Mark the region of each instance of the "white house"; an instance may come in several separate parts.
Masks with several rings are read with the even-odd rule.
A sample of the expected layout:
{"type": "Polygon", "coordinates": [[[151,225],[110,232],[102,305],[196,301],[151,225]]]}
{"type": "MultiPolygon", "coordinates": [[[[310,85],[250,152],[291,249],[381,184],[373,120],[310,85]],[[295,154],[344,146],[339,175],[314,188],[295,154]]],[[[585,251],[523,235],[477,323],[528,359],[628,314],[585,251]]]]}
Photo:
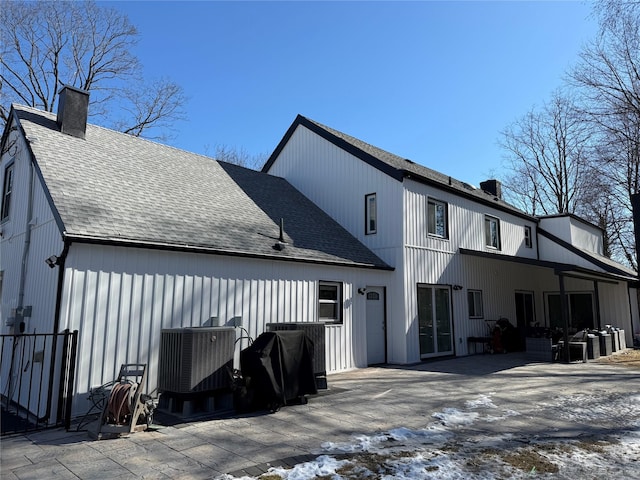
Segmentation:
{"type": "Polygon", "coordinates": [[[493,321],[503,317],[522,330],[531,325],[562,326],[561,298],[568,299],[568,322],[572,329],[601,327],[610,324],[624,329],[628,346],[632,344],[632,334],[639,331],[636,272],[602,256],[602,231],[572,215],[541,218],[531,217],[502,200],[500,182],[491,179],[477,188],[380,149],[299,115],[264,166],[263,171],[286,179],[395,269],[387,294],[387,329],[367,334],[367,342],[386,346],[387,362],[407,363],[444,355],[467,355],[476,347],[467,341],[471,337],[487,335],[493,321]]]}
{"type": "Polygon", "coordinates": [[[39,419],[60,415],[62,399],[71,398],[72,416],[86,412],[89,389],[114,380],[122,363],[145,363],[149,368],[144,392],[154,394],[158,385],[159,341],[164,328],[238,325],[255,339],[271,322],[322,322],[325,326],[327,372],[334,372],[381,363],[407,364],[433,357],[474,353],[469,337],[486,335],[490,321],[505,317],[522,329],[535,324],[554,326],[562,324],[561,299],[568,299],[568,320],[573,328],[615,325],[624,328],[629,345],[632,333],[639,330],[635,272],[602,256],[602,231],[573,216],[534,218],[502,201],[499,181],[487,181],[478,189],[299,116],[291,126],[260,173],[89,124],[87,124],[88,94],[68,87],[62,91],[58,115],[14,104],[1,140],[0,287],[2,400],[18,403],[39,419]],[[73,392],[61,389],[60,349],[51,352],[37,335],[79,331],[73,392]]]}
{"type": "MultiPolygon", "coordinates": [[[[364,333],[367,315],[377,315],[382,326],[384,291],[390,287],[390,267],[285,180],[86,123],[88,94],[68,87],[62,91],[58,116],[31,108],[14,105],[1,140],[0,183],[3,187],[0,225],[1,333],[51,334],[67,330],[79,332],[72,415],[86,413],[89,389],[116,379],[121,363],[144,363],[149,365],[145,393],[156,392],[160,333],[164,328],[240,325],[254,338],[264,331],[266,322],[326,322],[326,366],[329,373],[368,365],[364,333]]],[[[39,418],[54,415],[59,406],[57,367],[39,337],[19,335],[3,343],[1,369],[3,400],[17,402],[39,418]]]]}

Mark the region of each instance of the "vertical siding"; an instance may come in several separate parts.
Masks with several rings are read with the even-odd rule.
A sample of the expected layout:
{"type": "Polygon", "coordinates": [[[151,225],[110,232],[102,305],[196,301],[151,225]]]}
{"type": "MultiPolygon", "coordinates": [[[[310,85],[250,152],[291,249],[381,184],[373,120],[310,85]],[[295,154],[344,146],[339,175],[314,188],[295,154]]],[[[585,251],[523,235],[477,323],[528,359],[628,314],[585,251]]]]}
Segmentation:
{"type": "Polygon", "coordinates": [[[286,178],[287,180],[332,217],[353,235],[379,255],[382,259],[391,264],[395,259],[393,249],[401,245],[402,219],[398,212],[402,211],[402,183],[395,180],[320,137],[302,126],[298,127],[272,167],[269,173],[286,178]],[[365,195],[376,192],[378,226],[376,235],[365,235],[365,195]]]}
{"type": "Polygon", "coordinates": [[[404,209],[404,224],[406,244],[438,251],[455,252],[460,248],[464,248],[481,251],[497,251],[485,245],[484,222],[485,214],[500,219],[501,249],[498,253],[536,259],[535,237],[532,249],[524,245],[524,225],[528,226],[535,232],[535,223],[445,191],[410,180],[405,180],[404,209]],[[427,235],[427,203],[430,198],[446,203],[448,207],[448,230],[449,238],[444,239],[427,235]]]}
{"type": "Polygon", "coordinates": [[[634,336],[630,339],[627,333],[627,345],[629,346],[633,345],[633,339],[637,337],[640,342],[640,315],[638,297],[638,288],[629,288],[630,304],[631,326],[631,334],[634,336]]]}
{"type": "Polygon", "coordinates": [[[566,249],[554,242],[544,237],[539,237],[539,241],[540,249],[539,253],[541,259],[560,263],[571,264],[594,270],[601,270],[594,266],[594,264],[588,260],[566,249]]]}
{"type": "MultiPolygon", "coordinates": [[[[10,147],[0,158],[0,186],[4,185],[5,167],[13,162],[14,180],[9,218],[0,225],[0,269],[3,273],[2,290],[0,297],[0,331],[4,334],[14,333],[14,328],[4,325],[19,303],[20,278],[24,258],[25,268],[23,305],[32,307],[32,316],[24,319],[26,333],[53,333],[55,300],[58,270],[49,268],[44,260],[53,255],[60,255],[63,247],[61,237],[35,169],[31,168],[31,160],[24,139],[14,130],[9,136],[7,143],[10,147]],[[31,193],[32,213],[30,219],[28,213],[30,185],[33,180],[31,193]],[[31,230],[30,244],[26,243],[28,223],[31,230]]],[[[38,408],[38,395],[29,395],[29,389],[37,391],[41,384],[46,388],[50,381],[49,374],[50,362],[47,354],[44,362],[30,361],[24,364],[17,364],[19,355],[12,361],[10,348],[0,362],[0,376],[3,380],[3,388],[11,387],[11,394],[7,390],[3,392],[38,416],[45,415],[45,402],[38,408]],[[17,387],[18,371],[25,378],[33,378],[33,385],[22,382],[20,392],[17,387]]],[[[19,337],[15,346],[16,353],[29,352],[26,358],[43,349],[43,343],[35,344],[31,338],[19,337]]]]}
{"type": "MultiPolygon", "coordinates": [[[[396,268],[388,289],[387,330],[388,360],[393,363],[409,363],[419,361],[416,288],[418,283],[462,286],[462,290],[451,290],[456,355],[468,354],[466,337],[488,334],[486,321],[506,317],[515,325],[515,292],[520,290],[534,294],[536,320],[543,326],[547,321],[543,294],[559,289],[558,278],[551,269],[463,255],[459,253],[460,248],[534,259],[541,253],[542,258],[594,268],[588,261],[558,251],[542,238],[539,246],[535,222],[434,187],[408,179],[397,182],[299,125],[269,172],[288,180],[388,263],[396,268]],[[448,205],[448,239],[436,238],[427,234],[427,204],[429,197],[444,202],[448,205]],[[364,195],[377,193],[379,229],[376,235],[364,235],[364,195]],[[469,289],[481,290],[483,294],[484,319],[468,319],[467,293],[469,289]],[[485,246],[485,215],[497,218],[500,223],[500,250],[485,246]],[[525,246],[525,227],[531,228],[533,246],[525,246]]],[[[594,246],[593,232],[587,228],[572,233],[569,223],[549,219],[548,228],[562,238],[578,236],[580,242],[594,246]]],[[[624,297],[625,285],[620,285],[601,293],[602,310],[608,314],[621,315],[617,306],[624,297]]],[[[567,289],[577,291],[594,287],[577,280],[567,278],[567,289]]]]}
{"type": "MultiPolygon", "coordinates": [[[[420,361],[417,324],[416,285],[422,283],[449,285],[461,285],[464,289],[451,292],[456,355],[469,354],[466,337],[485,335],[489,332],[485,320],[495,320],[504,316],[516,327],[515,293],[519,291],[532,292],[534,296],[535,320],[542,326],[549,325],[548,314],[545,304],[545,293],[559,293],[559,280],[552,269],[451,253],[429,251],[425,249],[407,247],[406,252],[405,298],[407,338],[407,362],[420,361]],[[467,293],[469,289],[482,291],[484,317],[480,319],[469,319],[468,314],[467,293]]],[[[603,322],[619,325],[626,330],[631,328],[628,291],[625,283],[612,284],[600,282],[598,286],[599,290],[601,314],[603,322]]],[[[565,278],[566,292],[594,292],[593,281],[565,278]]]]}
{"type": "MultiPolygon", "coordinates": [[[[524,244],[524,226],[528,224],[535,231],[535,223],[472,201],[451,193],[410,180],[406,180],[404,199],[404,225],[405,239],[403,276],[406,341],[406,362],[415,362],[420,360],[418,337],[417,304],[417,284],[461,285],[463,290],[451,290],[451,300],[454,335],[454,350],[457,355],[468,355],[467,337],[488,334],[486,321],[506,317],[515,323],[515,290],[533,291],[540,288],[538,275],[544,275],[543,270],[504,262],[494,262],[459,254],[459,248],[465,248],[478,251],[496,252],[485,245],[484,226],[485,215],[490,215],[500,219],[501,249],[498,253],[536,259],[536,248],[527,248],[524,244]],[[448,210],[448,238],[444,239],[427,235],[427,203],[430,198],[446,203],[448,210]],[[467,293],[469,289],[483,290],[484,319],[468,319],[467,293]]],[[[542,305],[542,296],[539,292],[534,299],[542,305]]]]}
{"type": "MultiPolygon", "coordinates": [[[[601,325],[609,324],[625,330],[625,338],[627,346],[633,346],[633,329],[629,296],[632,291],[624,286],[602,283],[598,286],[600,298],[607,298],[606,302],[601,302],[601,325]]],[[[636,297],[631,297],[634,302],[636,297]]]]}
{"type": "MultiPolygon", "coordinates": [[[[152,393],[156,390],[160,332],[164,328],[207,326],[231,326],[237,321],[254,339],[264,331],[266,322],[317,322],[317,284],[319,280],[343,281],[343,324],[326,326],[327,371],[332,372],[366,366],[366,342],[364,342],[365,308],[363,297],[356,294],[354,285],[387,284],[388,273],[347,268],[171,252],[73,244],[67,259],[63,293],[62,328],[79,329],[79,338],[76,395],[81,400],[89,389],[101,385],[114,379],[122,363],[148,363],[149,371],[145,392],[152,393]]],[[[240,350],[248,345],[248,339],[237,343],[236,361],[240,350]]],[[[81,401],[73,407],[77,415],[87,406],[81,401]]]]}

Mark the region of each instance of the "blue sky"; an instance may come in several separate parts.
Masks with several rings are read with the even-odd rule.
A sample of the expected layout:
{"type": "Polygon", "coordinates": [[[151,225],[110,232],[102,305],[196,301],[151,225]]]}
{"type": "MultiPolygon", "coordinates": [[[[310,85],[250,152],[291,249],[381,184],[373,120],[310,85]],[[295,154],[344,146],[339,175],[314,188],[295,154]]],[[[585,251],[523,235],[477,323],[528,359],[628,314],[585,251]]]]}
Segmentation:
{"type": "Polygon", "coordinates": [[[536,105],[546,101],[553,90],[561,86],[568,68],[577,60],[581,46],[597,33],[589,2],[577,1],[555,2],[485,1],[339,2],[267,2],[205,2],[107,2],[112,7],[124,12],[140,32],[140,42],[136,52],[148,77],[169,77],[181,85],[190,101],[184,106],[189,119],[177,125],[176,137],[168,143],[198,153],[212,153],[216,144],[245,150],[251,155],[270,154],[298,113],[391,152],[475,185],[486,178],[501,176],[503,151],[497,143],[502,129],[536,105]]]}

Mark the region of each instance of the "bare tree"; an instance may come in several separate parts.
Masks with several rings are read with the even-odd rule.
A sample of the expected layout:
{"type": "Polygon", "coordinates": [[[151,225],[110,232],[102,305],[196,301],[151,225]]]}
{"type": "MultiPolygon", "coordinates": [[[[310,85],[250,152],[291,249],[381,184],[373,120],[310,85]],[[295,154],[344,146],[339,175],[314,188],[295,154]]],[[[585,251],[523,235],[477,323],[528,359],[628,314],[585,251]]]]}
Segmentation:
{"type": "Polygon", "coordinates": [[[525,210],[533,214],[574,213],[586,186],[586,173],[589,167],[589,133],[586,125],[576,113],[573,102],[557,90],[549,101],[539,109],[534,109],[501,132],[502,136],[501,144],[507,153],[506,157],[512,173],[506,180],[504,184],[508,198],[525,210]]]}
{"type": "Polygon", "coordinates": [[[10,1],[3,2],[0,14],[0,120],[7,122],[10,103],[17,102],[52,112],[56,110],[57,93],[64,84],[91,91],[90,116],[106,126],[115,126],[132,135],[157,136],[157,131],[168,127],[183,116],[181,108],[185,100],[181,87],[165,79],[150,83],[142,80],[140,62],[131,52],[137,41],[138,33],[126,16],[111,8],[99,6],[92,1],[10,1]],[[112,118],[118,118],[113,125],[109,123],[112,118]]]}
{"type": "Polygon", "coordinates": [[[610,200],[608,204],[615,219],[611,224],[610,241],[630,265],[637,267],[635,241],[633,237],[633,221],[631,197],[640,192],[640,1],[604,0],[596,4],[595,12],[599,19],[601,28],[599,35],[582,50],[577,66],[570,73],[571,82],[579,89],[582,99],[584,117],[590,121],[598,133],[593,139],[597,144],[597,173],[601,178],[610,200]]]}
{"type": "Polygon", "coordinates": [[[251,155],[243,148],[232,147],[221,144],[215,145],[213,153],[210,153],[210,145],[205,145],[205,153],[213,157],[215,160],[229,163],[256,170],[260,169],[266,161],[268,155],[266,154],[251,155]]]}

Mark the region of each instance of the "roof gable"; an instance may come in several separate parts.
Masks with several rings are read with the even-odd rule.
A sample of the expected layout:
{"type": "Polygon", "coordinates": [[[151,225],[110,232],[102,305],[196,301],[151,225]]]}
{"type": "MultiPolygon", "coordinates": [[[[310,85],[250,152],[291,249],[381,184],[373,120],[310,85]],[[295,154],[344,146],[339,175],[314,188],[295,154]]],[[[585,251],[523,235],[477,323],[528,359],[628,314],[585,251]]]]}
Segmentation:
{"type": "Polygon", "coordinates": [[[162,248],[176,248],[266,258],[380,268],[389,268],[386,264],[293,187],[284,179],[217,161],[210,158],[89,124],[84,140],[61,134],[56,124],[54,115],[27,107],[13,106],[30,146],[33,156],[62,225],[64,235],[70,239],[106,243],[120,243],[162,248]],[[284,220],[287,246],[283,251],[273,248],[279,237],[280,218],[284,220]]]}

